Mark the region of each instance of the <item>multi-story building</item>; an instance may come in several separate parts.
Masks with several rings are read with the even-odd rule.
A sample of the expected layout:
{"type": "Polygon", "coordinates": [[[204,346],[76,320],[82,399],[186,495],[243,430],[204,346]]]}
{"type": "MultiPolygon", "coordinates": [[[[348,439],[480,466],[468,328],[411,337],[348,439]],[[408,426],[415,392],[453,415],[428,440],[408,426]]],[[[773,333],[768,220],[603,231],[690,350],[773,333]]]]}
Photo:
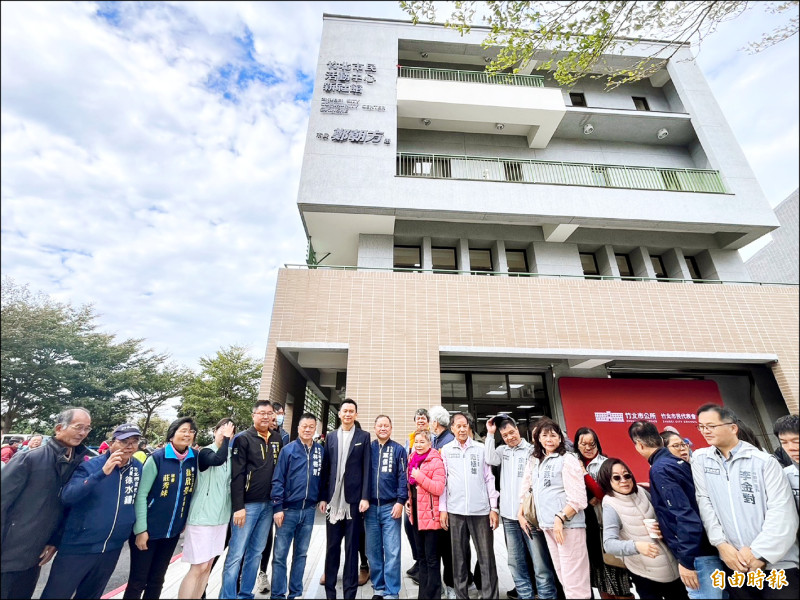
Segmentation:
{"type": "MultiPolygon", "coordinates": [[[[641,415],[694,432],[692,411],[705,399],[719,399],[732,406],[766,443],[773,419],[798,407],[798,288],[753,283],[736,250],[779,225],[688,47],[682,49],[650,79],[606,91],[601,80],[587,78],[565,90],[546,72],[535,71],[535,60],[516,73],[490,76],[483,70],[494,54],[480,45],[483,32],[477,27],[465,37],[443,27],[387,20],[325,15],[297,204],[309,241],[309,265],[289,265],[279,273],[260,396],[287,403],[287,414],[312,408],[333,428],[336,407],[345,394],[358,402],[360,418],[368,430],[378,413],[390,414],[402,435],[411,428],[414,409],[441,404],[452,411],[469,410],[477,417],[479,433],[488,417],[505,410],[526,426],[545,414],[560,420],[572,432],[579,426],[618,427],[641,415]]],[[[616,64],[637,58],[637,51],[607,60],[616,64]]],[[[638,49],[646,57],[658,41],[638,49]]]]}
{"type": "Polygon", "coordinates": [[[772,240],[745,262],[746,268],[751,277],[757,280],[791,284],[798,284],[800,280],[800,272],[798,258],[800,247],[800,237],[799,222],[800,218],[799,201],[799,190],[796,189],[776,207],[774,211],[780,224],[779,228],[771,233],[772,240]]]}

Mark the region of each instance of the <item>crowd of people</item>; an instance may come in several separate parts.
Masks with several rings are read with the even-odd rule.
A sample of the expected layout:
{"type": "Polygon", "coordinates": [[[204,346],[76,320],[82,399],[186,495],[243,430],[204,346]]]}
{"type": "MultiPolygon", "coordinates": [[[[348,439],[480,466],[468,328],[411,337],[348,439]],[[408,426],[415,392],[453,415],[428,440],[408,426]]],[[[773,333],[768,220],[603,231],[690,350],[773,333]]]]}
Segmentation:
{"type": "Polygon", "coordinates": [[[510,598],[591,598],[595,587],[603,598],[647,598],[795,598],[800,584],[798,565],[798,415],[778,418],[773,428],[783,450],[779,458],[760,449],[754,436],[729,408],[710,403],[697,408],[697,427],[709,446],[695,450],[676,430],[660,432],[653,422],[635,421],[627,429],[632,445],[650,463],[649,482],[637,482],[625,461],[604,455],[597,432],[582,426],[569,441],[557,422],[542,417],[526,440],[514,419],[502,413],[488,421],[483,442],[477,439],[472,415],[436,407],[415,412],[414,429],[405,445],[392,439],[393,419],[381,414],[373,421],[375,440],[359,426],[357,402],[346,398],[339,408],[339,427],[317,442],[317,419],[311,412],[300,415],[294,440],[282,429],[283,406],[260,400],[252,409],[252,426],[238,433],[230,418],[216,424],[211,445],[196,447],[197,426],[191,417],[178,418],[169,426],[166,445],[147,454],[138,426],[126,423],[114,429],[106,451],[93,458],[82,443],[91,430],[91,415],[80,407],[59,414],[52,437],[37,448],[12,454],[2,472],[2,598],[32,598],[42,566],[56,556],[41,598],[101,598],[127,541],[131,564],[124,598],[159,598],[168,568],[183,533],[183,560],[191,565],[179,589],[179,598],[204,598],[209,574],[227,546],[219,598],[250,598],[269,589],[272,598],[301,598],[316,509],[326,516],[326,550],[323,581],[327,598],[335,598],[342,551],[345,559],[341,575],[344,598],[355,598],[359,585],[371,580],[375,598],[399,598],[401,587],[401,538],[404,521],[415,561],[408,573],[419,585],[418,598],[467,598],[473,584],[484,598],[499,598],[494,532],[502,523],[513,588],[510,598]],[[272,583],[265,575],[271,560],[272,583]]]}

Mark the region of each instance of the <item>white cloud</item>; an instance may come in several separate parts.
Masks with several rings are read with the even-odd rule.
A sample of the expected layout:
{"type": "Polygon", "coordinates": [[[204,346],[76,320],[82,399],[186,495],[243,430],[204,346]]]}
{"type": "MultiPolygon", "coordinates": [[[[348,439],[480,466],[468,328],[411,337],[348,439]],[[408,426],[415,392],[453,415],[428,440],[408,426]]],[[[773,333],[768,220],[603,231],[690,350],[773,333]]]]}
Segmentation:
{"type": "MultiPolygon", "coordinates": [[[[308,115],[309,84],[316,68],[323,13],[406,19],[396,3],[327,2],[7,3],[2,5],[2,272],[65,301],[94,303],[104,326],[124,337],[140,337],[157,350],[171,352],[177,360],[195,368],[199,357],[234,343],[250,346],[253,357],[264,356],[277,271],[282,264],[304,262],[306,242],[295,203],[308,115]]],[[[773,49],[756,57],[734,54],[733,33],[722,31],[706,40],[699,62],[773,204],[797,186],[797,47],[773,49]]]]}

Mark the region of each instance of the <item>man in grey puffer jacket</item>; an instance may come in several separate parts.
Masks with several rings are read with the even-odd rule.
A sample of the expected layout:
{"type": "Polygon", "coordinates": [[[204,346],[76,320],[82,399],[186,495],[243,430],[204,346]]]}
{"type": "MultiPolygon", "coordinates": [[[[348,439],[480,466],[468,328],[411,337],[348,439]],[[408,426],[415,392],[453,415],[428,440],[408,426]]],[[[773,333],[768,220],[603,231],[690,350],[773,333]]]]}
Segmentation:
{"type": "Polygon", "coordinates": [[[730,409],[714,404],[706,404],[697,410],[698,428],[710,446],[696,451],[693,456],[692,469],[699,511],[710,542],[717,548],[730,573],[737,571],[741,572],[783,570],[788,584],[776,590],[764,583],[762,591],[753,586],[727,587],[730,598],[795,598],[800,580],[798,566],[798,518],[791,491],[779,463],[770,455],[738,439],[738,418],[730,409]]]}

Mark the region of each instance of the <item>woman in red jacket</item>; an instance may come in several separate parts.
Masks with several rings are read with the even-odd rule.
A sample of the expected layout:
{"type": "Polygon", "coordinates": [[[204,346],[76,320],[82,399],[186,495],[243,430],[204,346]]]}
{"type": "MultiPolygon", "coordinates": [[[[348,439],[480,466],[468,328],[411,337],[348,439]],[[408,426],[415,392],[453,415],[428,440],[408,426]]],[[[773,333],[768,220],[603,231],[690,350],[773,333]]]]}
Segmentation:
{"type": "Polygon", "coordinates": [[[439,452],[431,447],[431,433],[426,429],[420,429],[414,435],[414,451],[409,458],[409,500],[406,506],[407,513],[412,524],[416,542],[419,564],[419,580],[418,599],[441,598],[441,577],[439,569],[439,556],[437,550],[437,532],[440,528],[439,517],[439,497],[445,492],[446,472],[439,452]]]}

